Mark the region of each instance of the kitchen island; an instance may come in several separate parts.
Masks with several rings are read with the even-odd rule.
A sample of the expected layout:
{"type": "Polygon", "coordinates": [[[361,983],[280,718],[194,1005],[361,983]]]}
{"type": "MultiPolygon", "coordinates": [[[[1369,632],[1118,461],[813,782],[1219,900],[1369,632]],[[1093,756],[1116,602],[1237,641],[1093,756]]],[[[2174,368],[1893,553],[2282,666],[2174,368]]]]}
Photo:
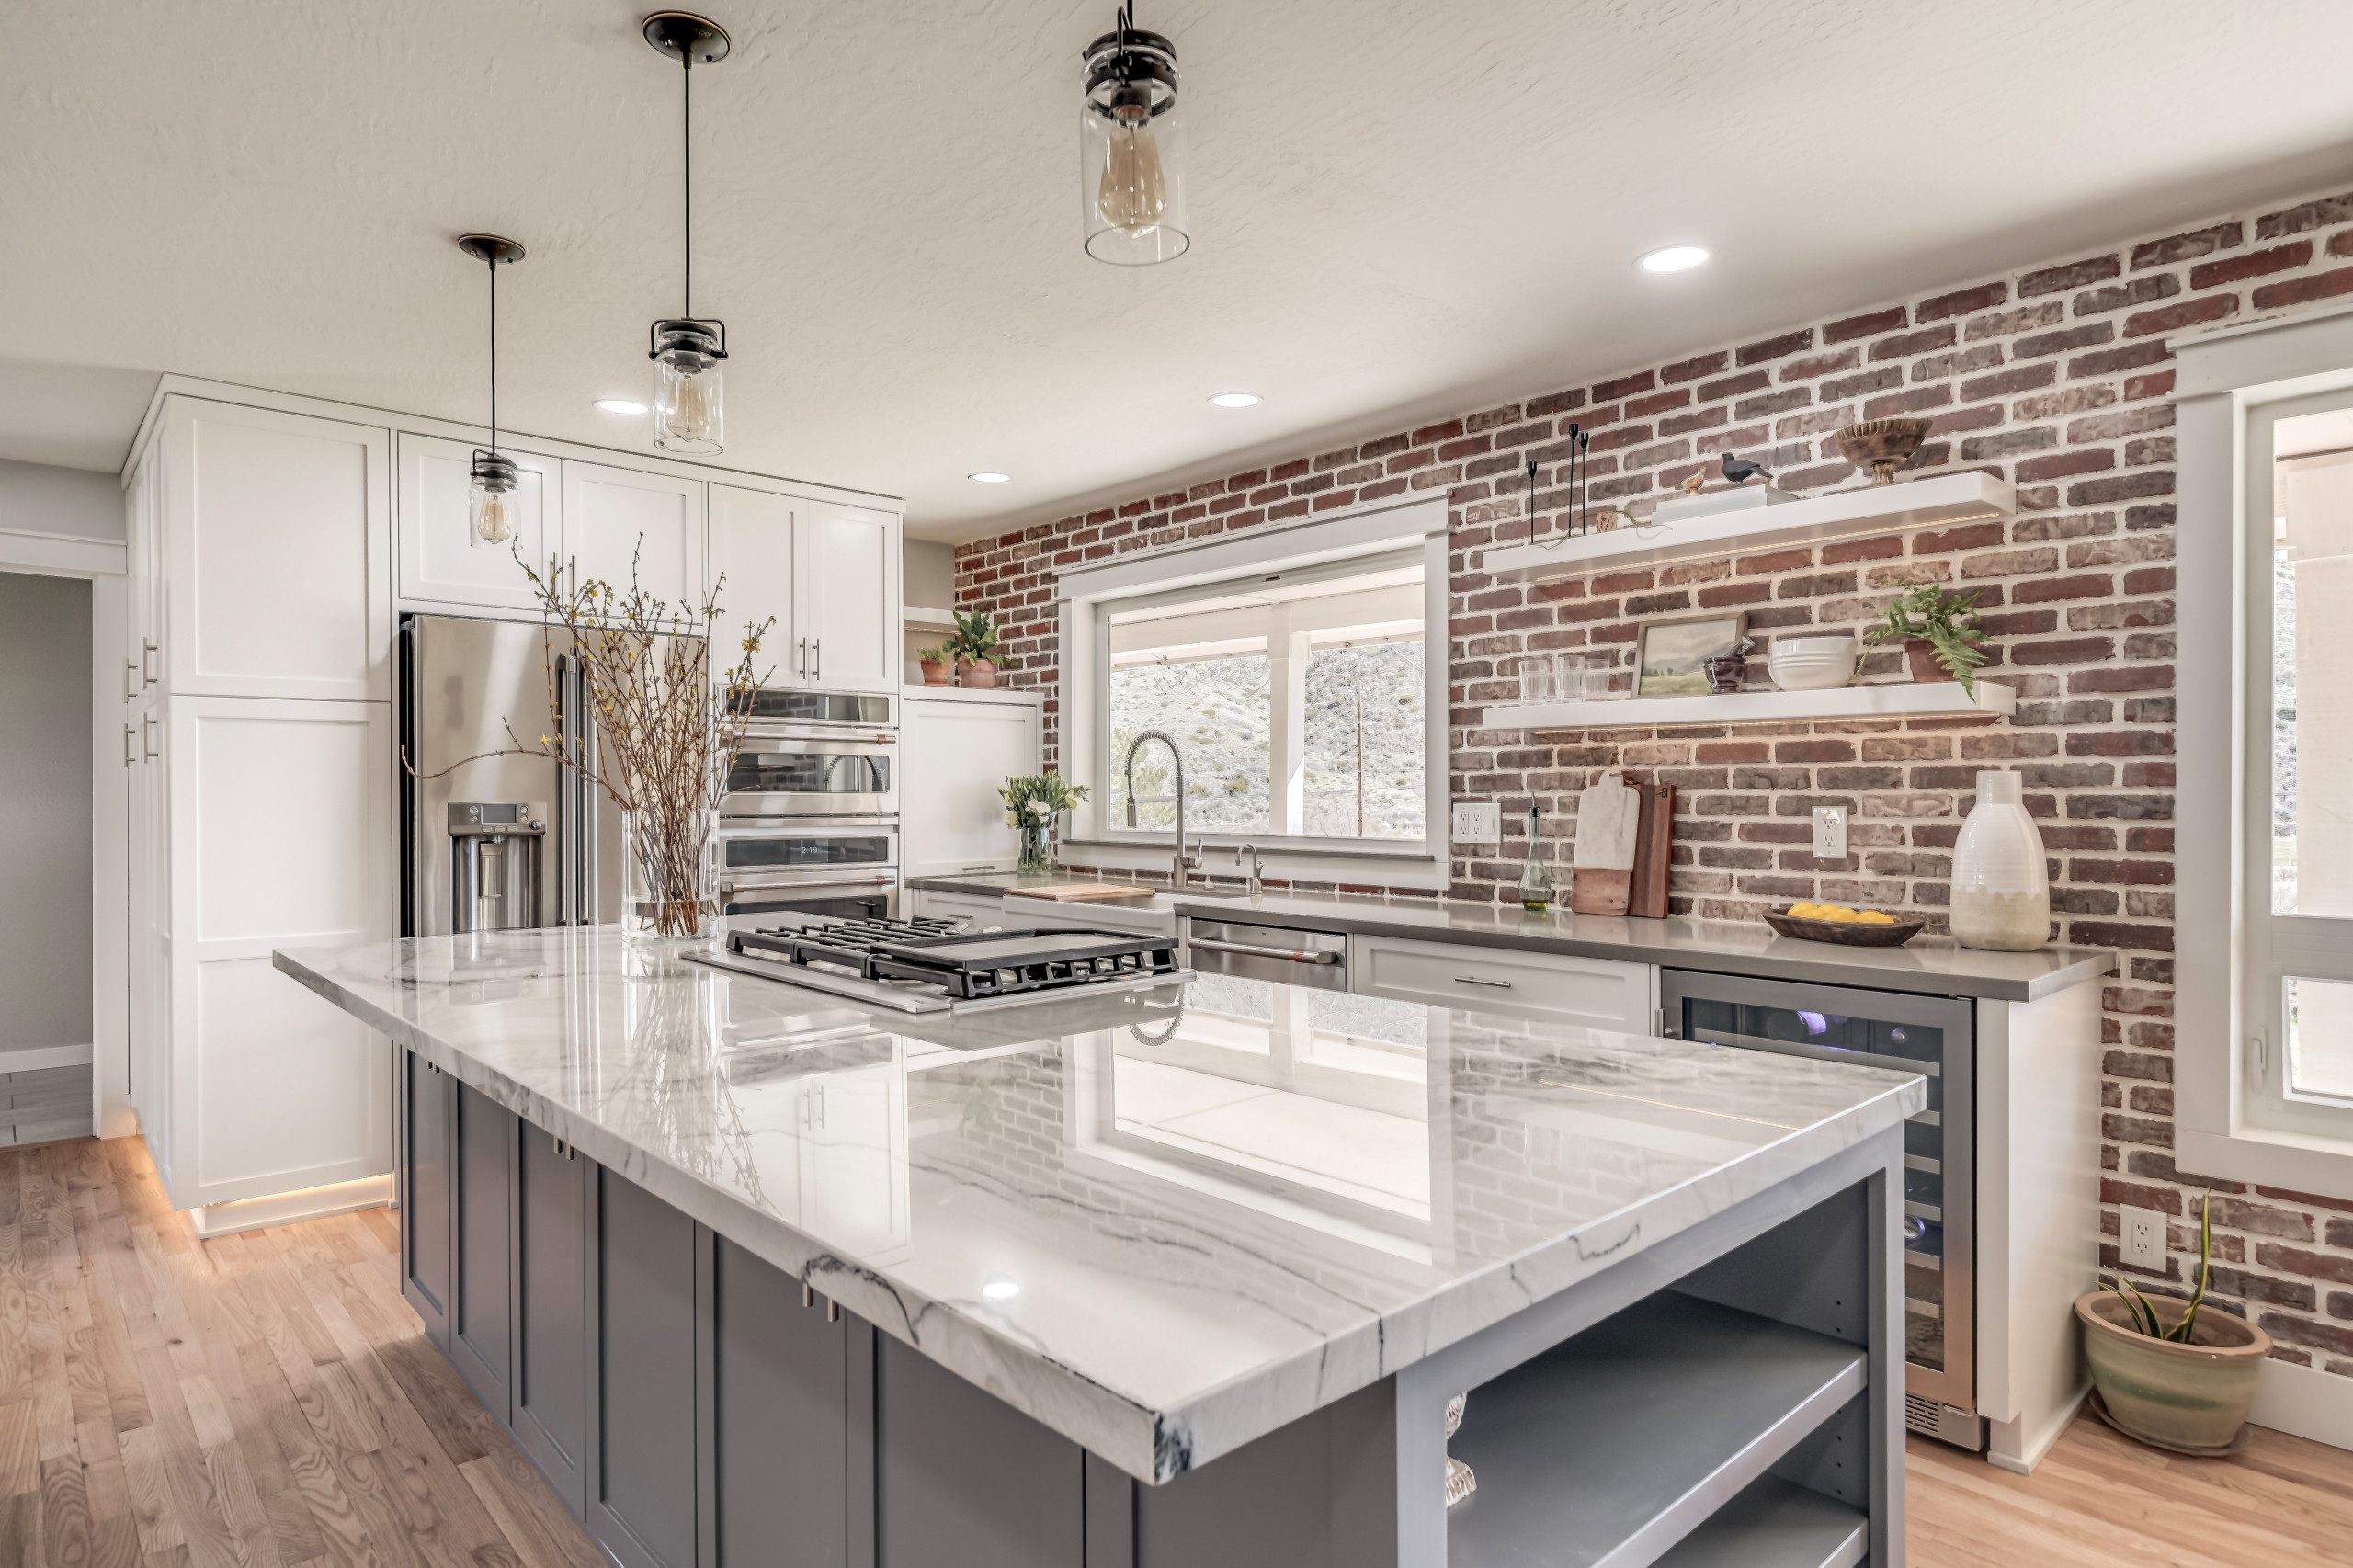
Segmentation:
{"type": "Polygon", "coordinates": [[[625,947],[611,928],[574,928],[278,953],[277,967],[393,1040],[399,1057],[404,1290],[441,1347],[623,1568],[712,1568],[737,1562],[1095,1568],[1298,1564],[1902,1561],[1900,1214],[1904,1120],[1927,1102],[1917,1076],[1224,977],[912,1017],[686,962],[679,948],[625,947]],[[1480,1487],[1449,1512],[1444,1498],[1449,1446],[1480,1487]],[[1445,1406],[1470,1396],[1450,1446],[1445,1406]]]}

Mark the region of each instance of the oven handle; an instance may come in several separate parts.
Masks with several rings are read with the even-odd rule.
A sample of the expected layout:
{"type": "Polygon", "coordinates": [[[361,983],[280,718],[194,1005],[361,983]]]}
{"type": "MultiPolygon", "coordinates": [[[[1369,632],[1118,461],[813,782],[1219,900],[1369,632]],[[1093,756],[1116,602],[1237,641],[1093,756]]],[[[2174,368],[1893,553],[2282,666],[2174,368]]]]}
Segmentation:
{"type": "Polygon", "coordinates": [[[823,877],[808,880],[786,878],[722,878],[716,886],[722,900],[737,892],[783,892],[846,887],[884,887],[895,885],[899,879],[894,871],[887,871],[881,874],[848,877],[823,877]]]}
{"type": "Polygon", "coordinates": [[[1267,946],[1226,942],[1198,937],[1189,938],[1188,946],[1204,950],[1245,956],[1275,959],[1313,965],[1336,965],[1344,961],[1344,954],[1331,951],[1293,950],[1267,946]]]}

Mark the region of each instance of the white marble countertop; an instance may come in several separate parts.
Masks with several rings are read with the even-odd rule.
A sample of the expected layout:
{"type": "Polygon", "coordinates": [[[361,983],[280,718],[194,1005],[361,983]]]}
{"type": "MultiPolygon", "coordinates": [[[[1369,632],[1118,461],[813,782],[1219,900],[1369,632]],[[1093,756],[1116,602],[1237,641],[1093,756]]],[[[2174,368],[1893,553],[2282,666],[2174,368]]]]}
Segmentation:
{"type": "MultiPolygon", "coordinates": [[[[1760,921],[1699,920],[1685,915],[1655,920],[1573,914],[1563,906],[1538,915],[1510,904],[1401,895],[1264,893],[1257,898],[1199,896],[1160,886],[1150,900],[1114,907],[1153,913],[1556,953],[1807,983],[2020,1002],[2036,1000],[2116,971],[2117,956],[2106,949],[2054,946],[2026,953],[1970,950],[1945,937],[1922,934],[1898,949],[1853,948],[1779,936],[1760,921]]],[[[1114,880],[1083,875],[1024,876],[1004,873],[912,879],[909,888],[994,897],[1017,886],[1114,880]]],[[[1012,900],[1008,915],[1036,901],[1012,900]]],[[[1064,915],[1086,907],[1058,905],[1064,915]]]]}
{"type": "Polygon", "coordinates": [[[1924,1080],[1908,1074],[1211,976],[1156,988],[925,1018],[879,1015],[803,990],[684,962],[677,947],[628,947],[607,926],[431,938],[276,954],[276,967],[444,1070],[1132,1475],[1157,1483],[1240,1447],[1892,1127],[1927,1104],[1924,1080]]]}

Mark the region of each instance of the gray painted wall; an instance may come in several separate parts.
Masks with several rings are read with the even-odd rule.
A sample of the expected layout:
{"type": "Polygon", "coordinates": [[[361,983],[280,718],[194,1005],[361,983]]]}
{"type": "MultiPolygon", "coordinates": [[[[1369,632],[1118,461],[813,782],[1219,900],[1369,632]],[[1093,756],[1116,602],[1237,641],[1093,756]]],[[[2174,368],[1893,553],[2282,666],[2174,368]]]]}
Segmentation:
{"type": "Polygon", "coordinates": [[[74,536],[119,543],[127,538],[125,495],[114,474],[0,459],[0,529],[74,536]]]}
{"type": "MultiPolygon", "coordinates": [[[[92,1041],[91,586],[85,579],[0,573],[0,1050],[83,1044],[92,1041]]],[[[112,480],[92,475],[112,490],[112,480]]]]}
{"type": "Polygon", "coordinates": [[[904,541],[903,603],[931,608],[948,608],[954,603],[954,546],[948,544],[910,539],[904,541]]]}

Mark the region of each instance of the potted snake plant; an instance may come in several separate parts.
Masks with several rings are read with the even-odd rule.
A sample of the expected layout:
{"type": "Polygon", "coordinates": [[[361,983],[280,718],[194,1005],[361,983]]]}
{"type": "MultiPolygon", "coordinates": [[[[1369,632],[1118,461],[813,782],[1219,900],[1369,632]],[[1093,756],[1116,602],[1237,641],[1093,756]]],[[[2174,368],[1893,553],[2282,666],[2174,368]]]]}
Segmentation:
{"type": "Polygon", "coordinates": [[[2229,1450],[2245,1423],[2256,1393],[2260,1369],[2273,1345],[2266,1331],[2241,1317],[2205,1308],[2211,1253],[2211,1191],[2201,1216],[2199,1269],[2195,1292],[2188,1299],[2147,1295],[2118,1275],[2075,1302],[2101,1414],[2111,1426],[2154,1447],[2209,1456],[2229,1450]]]}

